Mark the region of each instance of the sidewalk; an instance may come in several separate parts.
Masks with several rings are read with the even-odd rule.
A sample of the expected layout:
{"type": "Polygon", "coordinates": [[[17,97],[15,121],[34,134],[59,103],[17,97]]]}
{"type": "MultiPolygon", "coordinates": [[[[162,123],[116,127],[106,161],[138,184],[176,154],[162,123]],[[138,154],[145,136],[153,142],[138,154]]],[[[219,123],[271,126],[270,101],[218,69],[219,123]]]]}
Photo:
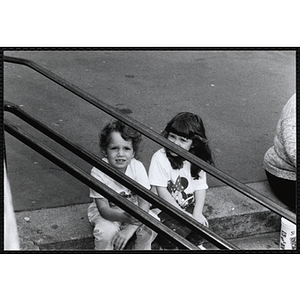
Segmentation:
{"type": "MultiPolygon", "coordinates": [[[[243,250],[253,249],[260,250],[265,250],[276,249],[277,236],[279,242],[280,218],[278,215],[229,187],[217,187],[208,189],[207,198],[204,214],[208,217],[211,229],[217,234],[226,239],[230,240],[243,250]]],[[[87,208],[89,204],[79,204],[70,206],[30,211],[24,211],[16,213],[17,222],[22,250],[93,250],[93,245],[92,228],[87,219],[87,208]]],[[[276,201],[266,181],[249,184],[248,185],[262,194],[276,201]]],[[[217,249],[212,245],[208,245],[207,249],[217,249]]]]}

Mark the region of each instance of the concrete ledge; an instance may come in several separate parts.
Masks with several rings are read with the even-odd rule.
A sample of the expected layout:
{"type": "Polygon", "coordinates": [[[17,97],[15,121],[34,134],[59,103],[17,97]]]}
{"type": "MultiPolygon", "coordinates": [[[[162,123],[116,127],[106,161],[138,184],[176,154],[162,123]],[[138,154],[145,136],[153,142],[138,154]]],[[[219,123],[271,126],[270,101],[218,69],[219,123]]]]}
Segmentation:
{"type": "MultiPolygon", "coordinates": [[[[82,204],[78,205],[31,211],[16,212],[16,216],[22,250],[93,250],[93,245],[92,228],[87,218],[87,209],[89,204],[82,204]]],[[[211,229],[217,234],[226,239],[238,238],[271,232],[278,232],[280,229],[280,216],[270,211],[264,207],[229,187],[216,187],[208,189],[206,205],[204,212],[209,221],[211,229]]],[[[271,199],[278,202],[269,188],[268,183],[264,181],[256,183],[248,184],[252,188],[271,199]]]]}
{"type": "MultiPolygon", "coordinates": [[[[257,235],[254,235],[246,237],[233,239],[228,239],[228,241],[235,245],[239,248],[243,250],[273,250],[277,251],[280,250],[279,244],[280,240],[280,233],[278,232],[273,232],[269,233],[265,233],[257,235]]],[[[220,251],[220,249],[209,243],[204,243],[205,248],[208,250],[215,250],[220,251]]]]}
{"type": "MultiPolygon", "coordinates": [[[[217,234],[226,239],[236,238],[265,233],[279,231],[280,229],[280,216],[256,202],[252,200],[230,187],[226,186],[211,188],[207,191],[206,204],[204,210],[204,214],[208,219],[211,229],[217,234]]],[[[277,203],[280,204],[279,200],[275,196],[271,190],[267,181],[247,184],[248,186],[277,203]]]]}
{"type": "Polygon", "coordinates": [[[87,218],[87,208],[89,204],[81,204],[72,206],[21,212],[16,213],[17,222],[21,245],[21,248],[25,250],[36,250],[36,246],[40,249],[49,249],[64,248],[59,245],[65,245],[65,249],[79,249],[74,245],[85,244],[81,241],[85,241],[89,238],[92,242],[92,228],[87,218]]]}

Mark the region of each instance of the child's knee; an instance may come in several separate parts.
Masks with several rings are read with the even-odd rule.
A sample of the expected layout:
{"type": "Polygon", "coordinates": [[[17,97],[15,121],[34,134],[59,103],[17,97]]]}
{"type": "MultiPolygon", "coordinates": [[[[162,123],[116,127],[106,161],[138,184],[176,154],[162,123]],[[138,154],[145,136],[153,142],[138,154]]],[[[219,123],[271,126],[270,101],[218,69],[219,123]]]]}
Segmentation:
{"type": "Polygon", "coordinates": [[[157,235],[157,233],[156,232],[152,230],[148,227],[144,225],[143,225],[139,227],[136,232],[137,239],[139,239],[139,241],[153,241],[157,235]]]}
{"type": "Polygon", "coordinates": [[[101,226],[97,226],[97,224],[94,228],[93,233],[95,240],[99,240],[97,241],[104,240],[108,241],[112,240],[112,239],[116,233],[116,229],[115,231],[112,227],[111,229],[107,228],[102,228],[101,226]]]}

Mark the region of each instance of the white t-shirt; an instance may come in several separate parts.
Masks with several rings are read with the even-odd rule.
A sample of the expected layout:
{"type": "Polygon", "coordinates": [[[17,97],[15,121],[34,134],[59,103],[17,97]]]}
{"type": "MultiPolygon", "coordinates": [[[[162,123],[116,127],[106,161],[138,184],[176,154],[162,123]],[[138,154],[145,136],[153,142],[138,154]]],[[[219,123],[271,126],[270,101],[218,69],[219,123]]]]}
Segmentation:
{"type": "Polygon", "coordinates": [[[193,179],[190,172],[191,166],[190,162],[186,160],[183,163],[183,168],[174,170],[171,165],[166,155],[165,149],[163,148],[155,153],[152,157],[149,169],[149,179],[150,185],[163,187],[167,187],[168,190],[173,197],[182,208],[184,208],[188,205],[194,202],[194,192],[197,190],[201,190],[209,188],[206,182],[206,173],[202,169],[199,174],[199,179],[193,179]]]}
{"type": "MultiPolygon", "coordinates": [[[[137,204],[137,195],[132,193],[130,190],[98,169],[93,167],[91,171],[91,175],[101,182],[103,183],[116,192],[129,199],[133,203],[137,204]]],[[[130,163],[127,167],[125,174],[126,175],[148,189],[150,189],[149,181],[148,178],[147,173],[143,164],[139,161],[133,158],[130,163]]],[[[104,198],[103,196],[92,189],[90,189],[90,198],[104,198]]],[[[115,203],[110,202],[111,207],[115,206],[115,203]]],[[[107,158],[103,158],[103,161],[108,162],[107,158]]]]}

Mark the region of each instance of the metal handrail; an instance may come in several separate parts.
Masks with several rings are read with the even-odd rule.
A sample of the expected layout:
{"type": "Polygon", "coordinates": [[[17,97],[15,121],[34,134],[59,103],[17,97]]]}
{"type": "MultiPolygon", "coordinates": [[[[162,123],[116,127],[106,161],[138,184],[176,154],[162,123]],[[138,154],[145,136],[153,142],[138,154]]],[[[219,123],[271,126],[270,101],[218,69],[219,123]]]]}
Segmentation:
{"type": "MultiPolygon", "coordinates": [[[[100,159],[95,155],[61,135],[46,125],[41,121],[31,116],[18,106],[11,103],[5,102],[4,109],[7,111],[12,113],[20,118],[61,145],[87,162],[91,164],[139,195],[146,200],[178,219],[184,224],[193,230],[197,232],[207,240],[221,249],[227,249],[234,250],[239,248],[217,235],[212,231],[198,222],[193,218],[189,216],[166,201],[162,199],[135,181],[114,168],[100,159]]],[[[5,130],[20,139],[21,134],[24,141],[31,147],[32,143],[28,144],[28,138],[22,130],[7,120],[4,121],[5,130]]],[[[35,139],[35,143],[40,142],[35,139]]],[[[35,138],[31,137],[29,138],[32,140],[35,138]]],[[[111,201],[114,202],[113,198],[111,201]]]]}
{"type": "Polygon", "coordinates": [[[15,63],[25,65],[31,68],[45,76],[98,108],[135,129],[152,140],[165,147],[166,147],[194,164],[200,167],[205,171],[248,197],[287,219],[296,224],[296,214],[278,204],[244,184],[220,170],[195,156],[189,152],[184,150],[180,147],[172,143],[144,125],[129,117],[124,115],[109,105],[82,90],[54,73],[39,65],[27,59],[4,56],[4,62],[15,63]]]}
{"type": "Polygon", "coordinates": [[[109,105],[89,94],[52,72],[30,60],[8,56],[4,56],[4,61],[6,62],[19,64],[28,66],[53,81],[85,100],[96,107],[128,125],[159,144],[169,149],[196,165],[200,167],[208,173],[255,201],[296,224],[296,214],[278,204],[227,174],[213,166],[207,163],[176,145],[172,143],[144,125],[129,117],[124,115],[109,105]]]}

